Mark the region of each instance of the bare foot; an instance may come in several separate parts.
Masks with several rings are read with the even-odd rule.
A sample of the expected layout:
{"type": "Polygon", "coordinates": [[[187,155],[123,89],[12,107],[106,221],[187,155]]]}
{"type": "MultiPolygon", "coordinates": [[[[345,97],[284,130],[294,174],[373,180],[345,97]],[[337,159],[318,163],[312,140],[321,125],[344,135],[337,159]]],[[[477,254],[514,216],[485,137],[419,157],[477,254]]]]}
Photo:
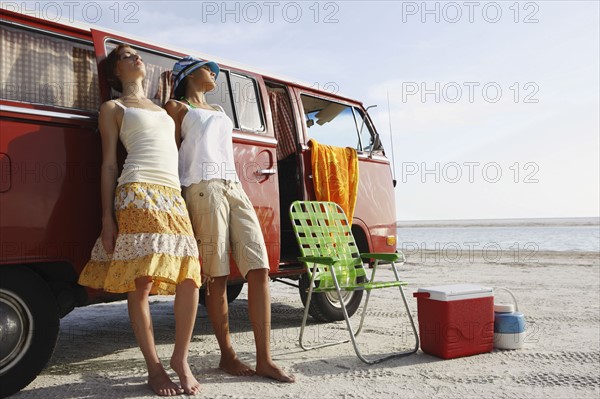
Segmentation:
{"type": "Polygon", "coordinates": [[[232,358],[226,358],[222,356],[219,364],[219,368],[229,374],[235,376],[250,376],[255,374],[255,370],[254,370],[249,366],[241,361],[235,354],[232,358]]]}
{"type": "Polygon", "coordinates": [[[179,395],[184,392],[181,388],[171,381],[171,380],[164,370],[163,370],[151,375],[150,373],[148,376],[148,384],[155,394],[162,396],[172,396],[179,395]]]}
{"type": "Polygon", "coordinates": [[[257,364],[256,374],[260,376],[273,379],[282,382],[295,382],[295,379],[293,375],[288,375],[271,361],[260,365],[257,364]]]}
{"type": "Polygon", "coordinates": [[[178,374],[182,390],[182,393],[189,395],[197,395],[200,391],[200,383],[197,381],[192,372],[187,361],[178,361],[172,358],[170,364],[171,368],[178,374]]]}

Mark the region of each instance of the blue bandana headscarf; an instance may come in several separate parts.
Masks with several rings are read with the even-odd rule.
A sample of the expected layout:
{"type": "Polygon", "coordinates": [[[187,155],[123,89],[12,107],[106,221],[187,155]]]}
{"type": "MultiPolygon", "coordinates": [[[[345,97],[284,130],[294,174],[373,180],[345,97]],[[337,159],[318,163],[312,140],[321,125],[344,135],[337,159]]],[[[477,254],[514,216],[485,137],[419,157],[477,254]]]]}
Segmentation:
{"type": "Polygon", "coordinates": [[[206,65],[215,73],[215,80],[219,73],[220,69],[218,65],[214,62],[210,61],[206,61],[195,58],[191,56],[186,56],[175,63],[172,74],[173,78],[173,90],[176,90],[178,86],[185,78],[187,76],[194,71],[203,66],[206,65]]]}

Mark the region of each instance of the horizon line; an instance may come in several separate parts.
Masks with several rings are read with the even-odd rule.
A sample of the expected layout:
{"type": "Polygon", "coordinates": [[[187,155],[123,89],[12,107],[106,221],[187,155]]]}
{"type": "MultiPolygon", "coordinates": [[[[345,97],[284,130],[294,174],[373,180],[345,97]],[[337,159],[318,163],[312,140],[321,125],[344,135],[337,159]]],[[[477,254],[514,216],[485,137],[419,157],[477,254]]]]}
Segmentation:
{"type": "Polygon", "coordinates": [[[561,222],[577,221],[582,222],[586,220],[588,221],[587,225],[600,225],[600,216],[589,216],[585,217],[577,216],[572,217],[532,217],[510,218],[482,218],[476,219],[472,218],[468,219],[423,219],[419,220],[415,219],[411,220],[396,220],[396,225],[417,224],[441,224],[445,225],[454,224],[458,224],[462,225],[467,224],[503,224],[526,224],[548,224],[552,222],[561,222]]]}

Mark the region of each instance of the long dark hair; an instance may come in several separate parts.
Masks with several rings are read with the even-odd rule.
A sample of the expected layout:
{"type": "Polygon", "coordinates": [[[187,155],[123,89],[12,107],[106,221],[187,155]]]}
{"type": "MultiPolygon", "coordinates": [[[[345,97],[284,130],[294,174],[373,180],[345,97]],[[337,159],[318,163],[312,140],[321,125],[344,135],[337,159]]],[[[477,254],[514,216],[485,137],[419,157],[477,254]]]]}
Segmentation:
{"type": "Polygon", "coordinates": [[[187,75],[177,86],[177,87],[174,91],[174,98],[177,99],[181,99],[185,97],[186,96],[187,82],[187,75]]]}
{"type": "Polygon", "coordinates": [[[126,48],[131,48],[131,46],[127,44],[121,43],[116,48],[112,50],[109,54],[101,63],[104,70],[107,81],[111,88],[121,93],[123,92],[123,88],[121,82],[114,72],[116,65],[119,60],[119,54],[121,49],[126,48]]]}

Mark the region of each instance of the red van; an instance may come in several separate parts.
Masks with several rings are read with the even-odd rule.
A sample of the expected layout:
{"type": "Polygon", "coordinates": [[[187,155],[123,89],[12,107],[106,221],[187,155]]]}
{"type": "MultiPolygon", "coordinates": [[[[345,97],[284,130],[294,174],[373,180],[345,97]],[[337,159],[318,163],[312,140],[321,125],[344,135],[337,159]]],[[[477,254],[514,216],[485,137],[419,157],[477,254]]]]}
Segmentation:
{"type": "MultiPolygon", "coordinates": [[[[89,258],[91,249],[101,229],[100,178],[101,146],[97,125],[98,106],[112,95],[96,65],[119,42],[127,42],[143,56],[147,66],[146,95],[162,106],[169,96],[168,84],[173,63],[185,53],[140,40],[87,27],[60,24],[0,9],[0,50],[2,54],[0,73],[0,348],[0,395],[5,396],[20,390],[35,378],[49,360],[56,342],[60,319],[76,307],[125,298],[77,285],[78,275],[89,258]]],[[[309,138],[324,144],[356,148],[359,161],[359,187],[352,227],[360,252],[396,252],[395,208],[391,168],[371,119],[360,102],[271,75],[215,60],[222,65],[217,87],[208,100],[222,106],[234,122],[234,149],[237,171],[259,217],[268,248],[271,279],[298,286],[303,302],[308,282],[304,265],[295,259],[299,253],[288,216],[289,205],[296,199],[314,199],[309,138]],[[317,113],[328,107],[335,110],[324,123],[314,123],[317,113]]],[[[343,319],[339,304],[328,295],[315,297],[312,316],[324,322],[343,319]]],[[[230,302],[239,294],[244,282],[237,270],[233,269],[228,294],[230,302]]],[[[361,291],[345,297],[349,312],[354,313],[362,297],[361,291]]],[[[215,58],[192,53],[201,58],[215,58]]]]}

